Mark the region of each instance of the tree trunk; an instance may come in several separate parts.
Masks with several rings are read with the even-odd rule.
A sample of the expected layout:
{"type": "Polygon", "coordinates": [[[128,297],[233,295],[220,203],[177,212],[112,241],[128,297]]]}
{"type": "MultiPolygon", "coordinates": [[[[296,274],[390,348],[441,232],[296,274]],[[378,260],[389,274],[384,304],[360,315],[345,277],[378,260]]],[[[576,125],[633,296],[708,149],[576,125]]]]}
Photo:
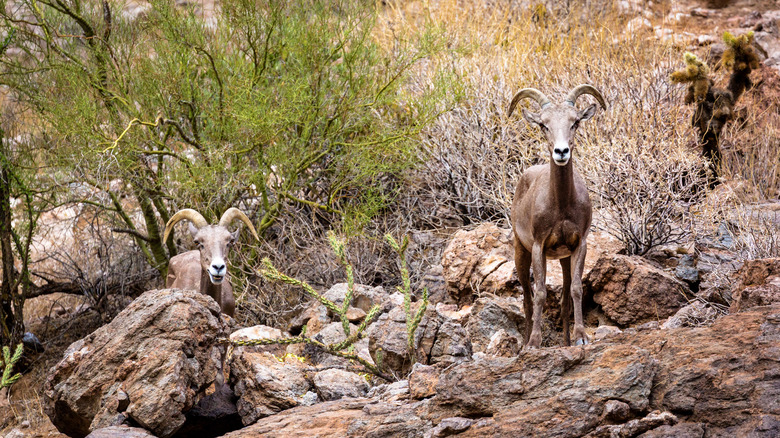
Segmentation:
{"type": "Polygon", "coordinates": [[[12,220],[11,199],[11,176],[9,154],[3,143],[4,132],[0,128],[0,252],[2,256],[2,284],[0,284],[0,344],[7,345],[19,339],[24,330],[21,314],[17,315],[14,311],[14,302],[18,293],[16,280],[12,242],[12,233],[11,224],[12,220]]]}

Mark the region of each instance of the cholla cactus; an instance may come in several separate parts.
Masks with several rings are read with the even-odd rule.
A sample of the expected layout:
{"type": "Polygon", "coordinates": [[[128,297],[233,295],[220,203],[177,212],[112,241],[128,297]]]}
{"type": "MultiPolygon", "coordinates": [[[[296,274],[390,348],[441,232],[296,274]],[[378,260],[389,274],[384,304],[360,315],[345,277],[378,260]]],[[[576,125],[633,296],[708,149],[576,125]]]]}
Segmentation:
{"type": "Polygon", "coordinates": [[[709,67],[693,53],[687,52],[684,55],[684,60],[687,68],[671,73],[671,81],[679,83],[690,83],[685,99],[685,103],[688,104],[695,102],[702,102],[706,97],[709,90],[712,85],[712,81],[709,77],[709,67]]]}
{"type": "Polygon", "coordinates": [[[2,346],[2,357],[0,361],[0,368],[2,368],[2,376],[0,379],[0,388],[9,387],[15,383],[22,375],[18,373],[12,376],[11,374],[16,363],[21,358],[23,351],[23,345],[19,343],[12,357],[8,346],[2,346]]]}
{"type": "Polygon", "coordinates": [[[696,108],[692,118],[692,126],[696,128],[704,157],[709,160],[712,177],[709,184],[711,188],[718,184],[717,179],[722,156],[718,143],[720,134],[725,124],[733,118],[735,104],[746,89],[753,85],[748,75],[759,66],[759,59],[753,46],[753,32],[736,37],[726,31],[722,37],[727,46],[720,64],[731,69],[727,88],[718,88],[713,86],[713,81],[708,77],[710,68],[693,53],[686,52],[683,57],[687,68],[671,73],[670,80],[679,83],[690,83],[685,99],[686,104],[695,103],[696,108]]]}
{"type": "Polygon", "coordinates": [[[760,63],[759,59],[753,44],[753,33],[752,31],[735,38],[730,32],[724,32],[723,39],[727,46],[721,61],[724,66],[733,70],[727,87],[732,94],[735,103],[744,91],[752,86],[752,82],[749,77],[752,70],[758,68],[760,63]]]}
{"type": "Polygon", "coordinates": [[[728,32],[724,32],[723,36],[723,40],[726,44],[727,48],[724,52],[722,58],[722,63],[725,67],[734,69],[732,71],[739,71],[758,68],[760,62],[757,54],[752,44],[753,43],[754,33],[751,31],[737,37],[728,32]]]}

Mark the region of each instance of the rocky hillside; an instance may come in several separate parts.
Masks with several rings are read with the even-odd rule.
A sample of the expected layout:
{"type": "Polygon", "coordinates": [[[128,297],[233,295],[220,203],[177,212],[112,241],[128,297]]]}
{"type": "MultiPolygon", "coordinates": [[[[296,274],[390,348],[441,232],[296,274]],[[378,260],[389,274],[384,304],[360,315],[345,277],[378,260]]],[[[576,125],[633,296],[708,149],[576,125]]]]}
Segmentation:
{"type": "MultiPolygon", "coordinates": [[[[261,326],[235,330],[213,300],[195,292],[175,290],[146,291],[109,324],[71,345],[62,360],[50,372],[44,388],[45,412],[60,431],[74,437],[128,436],[184,437],[198,431],[198,436],[353,437],[531,436],[538,437],[654,437],[779,436],[780,424],[780,259],[749,261],[736,274],[737,281],[729,292],[733,304],[730,315],[695,293],[673,273],[684,274],[684,269],[665,269],[650,262],[618,255],[605,255],[596,260],[586,279],[590,305],[591,344],[578,347],[562,347],[554,324],[560,311],[553,299],[547,309],[546,349],[521,349],[524,324],[522,302],[512,292],[512,274],[483,281],[509,261],[502,255],[504,230],[486,225],[453,238],[442,259],[442,276],[431,275],[426,279],[436,300],[427,310],[415,335],[415,364],[406,353],[406,327],[400,294],[357,284],[349,313],[358,325],[370,307],[378,303],[382,312],[355,347],[355,353],[392,376],[389,382],[363,373],[355,363],[298,343],[287,345],[306,325],[307,335],[329,346],[345,339],[342,323],[318,302],[291,323],[288,332],[261,326]],[[230,332],[230,339],[275,339],[270,345],[225,347],[230,332]]],[[[323,295],[341,305],[348,287],[341,283],[323,295]]]]}

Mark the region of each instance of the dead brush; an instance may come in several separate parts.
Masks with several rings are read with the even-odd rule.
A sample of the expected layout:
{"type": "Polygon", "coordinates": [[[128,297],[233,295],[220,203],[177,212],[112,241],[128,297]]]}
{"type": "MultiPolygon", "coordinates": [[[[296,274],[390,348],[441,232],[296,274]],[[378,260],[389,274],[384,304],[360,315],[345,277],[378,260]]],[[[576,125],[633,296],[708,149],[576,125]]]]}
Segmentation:
{"type": "MultiPolygon", "coordinates": [[[[413,9],[397,4],[386,11],[388,19],[380,21],[377,39],[382,45],[406,27],[416,28],[431,21],[445,28],[453,49],[451,59],[439,58],[430,60],[429,67],[453,69],[466,86],[465,97],[453,110],[442,115],[424,134],[425,156],[421,157],[422,167],[410,181],[411,189],[403,194],[419,200],[420,215],[439,218],[441,225],[458,225],[487,220],[507,220],[515,183],[524,169],[546,160],[541,133],[523,124],[512,123],[503,113],[515,90],[531,85],[544,88],[549,95],[563,95],[576,84],[589,83],[601,89],[610,107],[600,123],[582,127],[580,134],[577,166],[592,188],[600,183],[605,157],[617,158],[624,152],[624,139],[629,138],[640,148],[654,150],[660,138],[665,142],[663,149],[691,155],[692,129],[679,122],[680,110],[675,104],[681,98],[681,90],[668,83],[668,72],[679,58],[679,51],[670,45],[648,43],[643,37],[623,33],[625,21],[614,2],[605,2],[602,8],[586,8],[573,3],[539,14],[539,8],[528,8],[517,2],[502,3],[464,2],[443,0],[434,7],[413,9]]],[[[423,88],[429,74],[412,78],[414,88],[423,88]]]]}

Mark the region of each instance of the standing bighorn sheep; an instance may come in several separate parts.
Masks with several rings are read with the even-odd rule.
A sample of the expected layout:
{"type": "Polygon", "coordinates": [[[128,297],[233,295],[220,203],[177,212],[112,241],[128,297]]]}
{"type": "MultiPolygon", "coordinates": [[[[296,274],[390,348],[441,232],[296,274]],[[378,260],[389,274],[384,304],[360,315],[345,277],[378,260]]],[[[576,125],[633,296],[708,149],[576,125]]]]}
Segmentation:
{"type": "Polygon", "coordinates": [[[248,217],[242,212],[234,207],[225,211],[217,225],[209,225],[203,216],[193,209],[183,209],[174,214],[167,223],[164,233],[163,242],[166,242],[176,223],[183,220],[190,220],[190,231],[198,248],[175,256],[170,259],[165,287],[194,290],[212,297],[220,306],[222,312],[232,317],[235,309],[235,299],[233,295],[232,287],[228,279],[226,260],[229,247],[237,238],[239,230],[231,233],[226,227],[237,218],[247,225],[254,237],[259,240],[257,233],[248,217]]]}
{"type": "Polygon", "coordinates": [[[535,165],[526,170],[517,184],[511,211],[511,220],[513,228],[516,270],[523,290],[526,321],[525,326],[525,346],[539,348],[541,341],[541,318],[546,296],[546,259],[559,259],[563,272],[563,292],[561,308],[565,344],[570,346],[569,315],[573,299],[574,307],[574,333],[577,345],[588,342],[582,314],[582,276],[586,251],[586,240],[592,220],[592,209],[585,182],[573,168],[571,157],[572,149],[570,143],[580,123],[593,117],[596,111],[596,104],[579,111],[575,106],[576,99],[583,94],[591,94],[606,110],[606,104],[600,92],[591,85],[580,85],[572,90],[563,104],[554,104],[541,92],[532,88],[523,89],[512,98],[508,113],[510,117],[519,101],[525,98],[534,99],[541,107],[539,114],[522,110],[526,120],[539,126],[547,137],[551,160],[549,165],[535,165]],[[534,272],[534,290],[530,286],[530,266],[534,272]]]}

